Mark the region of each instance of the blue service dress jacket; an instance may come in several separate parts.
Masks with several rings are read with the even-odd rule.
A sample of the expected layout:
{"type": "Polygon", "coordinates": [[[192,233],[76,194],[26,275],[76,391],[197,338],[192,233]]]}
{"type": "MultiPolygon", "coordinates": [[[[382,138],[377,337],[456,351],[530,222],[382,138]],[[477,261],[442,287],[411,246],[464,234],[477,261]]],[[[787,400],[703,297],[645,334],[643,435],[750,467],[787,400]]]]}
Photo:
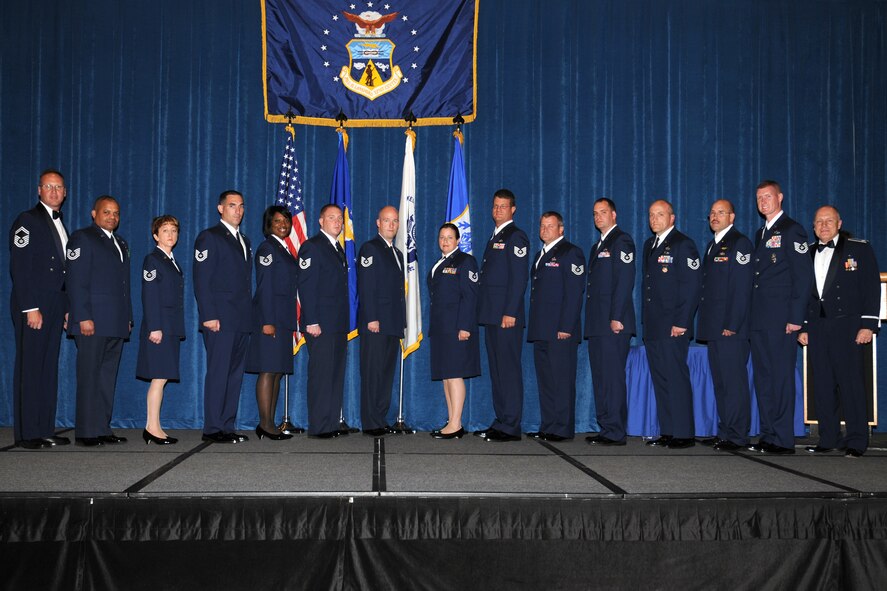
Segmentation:
{"type": "Polygon", "coordinates": [[[503,314],[517,318],[515,328],[522,328],[525,324],[524,295],[529,275],[529,242],[526,234],[512,222],[499,231],[486,245],[479,279],[478,324],[500,326],[503,314]]]}
{"type": "Polygon", "coordinates": [[[617,226],[612,229],[603,242],[592,249],[587,265],[586,305],[584,334],[586,338],[594,336],[609,336],[613,334],[610,325],[611,320],[615,320],[622,323],[624,332],[629,335],[636,334],[636,318],[633,300],[633,292],[635,281],[635,245],[630,235],[617,226]]]}
{"type": "Polygon", "coordinates": [[[390,247],[380,235],[361,245],[357,261],[358,299],[358,326],[360,332],[364,333],[369,322],[378,321],[380,325],[379,334],[403,338],[406,325],[406,311],[403,270],[405,263],[403,254],[394,246],[390,247]]]}
{"type": "Polygon", "coordinates": [[[194,292],[198,307],[198,319],[200,331],[204,330],[203,323],[210,320],[220,320],[220,331],[229,332],[250,333],[253,328],[251,299],[252,252],[249,239],[241,233],[246,251],[244,256],[244,248],[226,226],[220,223],[202,231],[196,239],[193,272],[194,292]]]}
{"type": "Polygon", "coordinates": [[[577,343],[581,341],[581,312],[585,281],[585,258],[580,248],[563,239],[547,252],[536,257],[532,271],[530,311],[527,338],[528,342],[539,341],[556,341],[558,332],[570,333],[570,341],[577,343]]]}
{"type": "Polygon", "coordinates": [[[710,341],[726,338],[738,338],[747,339],[750,320],[752,282],[755,274],[752,265],[753,247],[751,241],[733,226],[724,236],[718,244],[711,241],[703,258],[702,296],[700,301],[696,335],[699,340],[710,341]],[[737,333],[731,337],[726,337],[722,334],[725,329],[737,333]]]}
{"type": "Polygon", "coordinates": [[[97,224],[76,231],[71,235],[67,245],[67,280],[66,285],[70,303],[68,330],[70,336],[80,336],[80,321],[93,320],[96,337],[128,338],[133,321],[130,287],[130,254],[128,245],[121,237],[115,234],[110,238],[97,224]],[[120,250],[115,244],[115,238],[120,250]]]}

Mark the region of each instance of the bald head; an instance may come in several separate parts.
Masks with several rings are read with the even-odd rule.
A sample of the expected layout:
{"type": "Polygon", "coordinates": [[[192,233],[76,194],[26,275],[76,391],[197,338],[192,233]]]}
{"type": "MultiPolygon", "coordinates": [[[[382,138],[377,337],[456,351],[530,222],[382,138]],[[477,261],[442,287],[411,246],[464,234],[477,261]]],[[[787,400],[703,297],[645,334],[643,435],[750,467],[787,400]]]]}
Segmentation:
{"type": "Polygon", "coordinates": [[[835,238],[838,234],[842,224],[838,210],[832,206],[823,206],[818,209],[815,214],[813,224],[815,233],[820,242],[826,243],[835,238]]]}
{"type": "Polygon", "coordinates": [[[391,242],[396,235],[399,227],[399,217],[398,210],[390,204],[380,209],[376,222],[379,233],[385,240],[391,242]]]}

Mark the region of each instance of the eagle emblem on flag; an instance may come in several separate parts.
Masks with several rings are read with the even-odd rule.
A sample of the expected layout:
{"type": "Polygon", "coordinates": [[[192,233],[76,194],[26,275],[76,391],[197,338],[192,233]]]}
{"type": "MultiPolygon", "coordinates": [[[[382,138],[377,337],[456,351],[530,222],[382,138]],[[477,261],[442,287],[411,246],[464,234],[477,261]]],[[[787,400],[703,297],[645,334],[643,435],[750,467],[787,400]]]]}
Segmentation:
{"type": "Polygon", "coordinates": [[[394,12],[383,15],[373,9],[356,14],[342,11],[346,20],[354,24],[357,33],[346,45],[349,57],[349,65],[341,68],[339,77],[345,88],[372,101],[398,87],[404,77],[400,67],[393,62],[394,42],[385,35],[385,25],[398,18],[399,12],[394,12]]]}

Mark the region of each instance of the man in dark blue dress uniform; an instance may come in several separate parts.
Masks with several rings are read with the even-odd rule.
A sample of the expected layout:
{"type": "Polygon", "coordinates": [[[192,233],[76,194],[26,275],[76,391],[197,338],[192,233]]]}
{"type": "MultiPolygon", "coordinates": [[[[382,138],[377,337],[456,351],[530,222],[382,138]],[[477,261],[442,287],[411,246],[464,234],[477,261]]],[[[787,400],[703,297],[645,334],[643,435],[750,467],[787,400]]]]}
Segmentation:
{"type": "Polygon", "coordinates": [[[342,405],[349,324],[348,269],[345,254],[337,239],[343,228],[344,220],[342,209],[333,204],[328,204],[320,211],[320,231],[301,245],[299,252],[299,295],[301,306],[300,328],[305,337],[309,355],[307,393],[309,426],[308,433],[311,437],[327,439],[348,433],[339,431],[340,410],[342,405]]]}
{"type": "Polygon", "coordinates": [[[203,230],[195,241],[195,263],[193,267],[194,290],[207,358],[204,392],[204,416],[203,439],[217,443],[235,443],[247,441],[248,436],[234,432],[250,334],[253,329],[251,299],[252,254],[249,239],[239,231],[244,212],[244,198],[238,191],[226,190],[220,194],[217,208],[220,215],[219,224],[203,230]]]}
{"type": "Polygon", "coordinates": [[[815,283],[809,294],[806,321],[798,340],[808,347],[808,360],[812,368],[815,405],[819,426],[819,444],[805,448],[810,453],[827,453],[836,448],[845,448],[847,457],[860,457],[865,453],[868,443],[864,356],[872,354],[864,345],[872,342],[873,334],[879,329],[880,287],[879,271],[873,249],[868,242],[850,238],[840,231],[842,223],[839,212],[833,207],[825,206],[817,210],[814,220],[814,231],[818,239],[811,250],[813,259],[815,283]],[[841,409],[846,425],[846,435],[840,438],[841,409]]]}
{"type": "Polygon", "coordinates": [[[712,443],[715,450],[734,451],[747,446],[750,421],[750,395],[747,366],[749,355],[748,328],[749,324],[753,273],[751,258],[753,247],[750,240],[734,227],[735,214],[732,203],[727,200],[718,200],[713,203],[709,215],[709,222],[714,235],[703,256],[703,284],[698,316],[697,339],[707,342],[707,352],[719,419],[717,437],[712,443]]]}
{"type": "Polygon", "coordinates": [[[575,417],[577,350],[581,337],[581,317],[582,297],[585,286],[585,260],[581,249],[564,239],[563,219],[559,212],[550,211],[541,214],[539,234],[544,246],[534,260],[531,276],[531,290],[527,339],[534,347],[534,360],[537,377],[541,415],[539,432],[528,435],[548,441],[562,441],[573,438],[575,431],[575,417]]]}
{"type": "Polygon", "coordinates": [[[493,235],[486,245],[479,278],[478,323],[485,327],[485,338],[492,389],[492,400],[496,419],[489,428],[474,433],[490,441],[516,441],[520,439],[523,398],[523,387],[521,358],[523,329],[525,322],[524,298],[528,277],[528,264],[529,244],[527,235],[514,224],[513,218],[516,208],[514,195],[509,189],[500,189],[494,194],[492,216],[496,225],[493,235]]]}
{"type": "Polygon", "coordinates": [[[655,235],[646,241],[644,248],[644,271],[642,307],[646,350],[656,401],[661,436],[646,444],[674,449],[686,448],[695,445],[695,433],[692,392],[687,361],[695,311],[698,304],[701,280],[699,255],[695,243],[674,228],[675,216],[671,204],[663,200],[657,200],[649,207],[649,224],[655,235]]]}
{"type": "Polygon", "coordinates": [[[379,234],[362,245],[359,252],[357,273],[359,302],[358,323],[360,338],[361,412],[363,433],[372,436],[381,436],[391,432],[386,420],[390,404],[397,354],[406,324],[405,284],[404,279],[404,255],[392,244],[399,226],[398,210],[391,205],[380,209],[376,222],[379,234]]]}
{"type": "Polygon", "coordinates": [[[77,346],[77,383],[75,435],[78,445],[93,446],[126,442],[126,438],[117,436],[110,429],[117,374],[124,341],[128,339],[132,328],[132,312],[130,288],[130,253],[126,242],[114,233],[120,222],[120,206],[112,196],[102,196],[97,199],[91,213],[95,225],[73,232],[67,246],[67,287],[70,300],[70,314],[68,322],[68,334],[73,337],[77,346]]]}
{"type": "Polygon", "coordinates": [[[15,332],[16,354],[13,379],[14,435],[16,444],[28,450],[70,444],[69,438],[55,435],[55,425],[58,387],[58,361],[61,338],[68,306],[65,284],[65,255],[68,236],[60,211],[67,194],[62,174],[54,170],[45,170],[40,177],[38,187],[39,204],[16,217],[10,231],[10,272],[13,283],[10,304],[15,332]]]}
{"type": "Polygon", "coordinates": [[[588,351],[599,434],[586,437],[586,441],[594,445],[625,445],[627,414],[626,366],[631,338],[636,332],[636,318],[632,294],[635,282],[635,247],[632,237],[616,225],[617,212],[614,202],[606,197],[595,201],[593,212],[595,226],[601,233],[600,241],[592,248],[587,265],[586,310],[584,335],[588,342],[588,351]]]}
{"type": "Polygon", "coordinates": [[[782,209],[784,194],[776,181],[764,180],[757,188],[756,195],[758,210],[765,219],[765,226],[756,232],[753,267],[755,272],[752,293],[751,327],[750,339],[755,391],[760,415],[761,433],[759,441],[748,448],[752,451],[774,454],[794,454],[795,373],[797,352],[797,332],[801,329],[813,280],[813,265],[808,252],[807,235],[801,225],[787,216],[782,209]]]}

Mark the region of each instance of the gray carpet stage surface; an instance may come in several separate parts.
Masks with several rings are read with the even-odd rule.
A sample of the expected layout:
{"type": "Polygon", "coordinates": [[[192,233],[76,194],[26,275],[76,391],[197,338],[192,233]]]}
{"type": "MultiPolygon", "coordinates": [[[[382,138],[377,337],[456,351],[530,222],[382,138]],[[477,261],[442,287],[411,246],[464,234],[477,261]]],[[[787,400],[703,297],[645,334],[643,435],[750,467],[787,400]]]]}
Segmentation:
{"type": "Polygon", "coordinates": [[[144,445],[138,430],[116,432],[129,437],[128,443],[91,449],[71,445],[33,452],[12,446],[11,429],[1,429],[0,438],[0,494],[8,496],[49,494],[162,496],[177,495],[443,495],[466,496],[641,497],[672,496],[692,498],[744,496],[887,497],[887,453],[878,443],[861,459],[846,458],[840,451],[811,457],[799,442],[795,456],[766,456],[744,452],[722,453],[703,446],[673,451],[648,446],[633,437],[625,447],[590,447],[581,435],[571,442],[549,443],[526,438],[514,443],[490,443],[469,435],[460,440],[438,441],[424,433],[373,438],[358,434],[322,441],[299,435],[288,441],[251,440],[240,444],[229,445],[202,443],[199,431],[175,431],[180,443],[169,446],[144,445]]]}

